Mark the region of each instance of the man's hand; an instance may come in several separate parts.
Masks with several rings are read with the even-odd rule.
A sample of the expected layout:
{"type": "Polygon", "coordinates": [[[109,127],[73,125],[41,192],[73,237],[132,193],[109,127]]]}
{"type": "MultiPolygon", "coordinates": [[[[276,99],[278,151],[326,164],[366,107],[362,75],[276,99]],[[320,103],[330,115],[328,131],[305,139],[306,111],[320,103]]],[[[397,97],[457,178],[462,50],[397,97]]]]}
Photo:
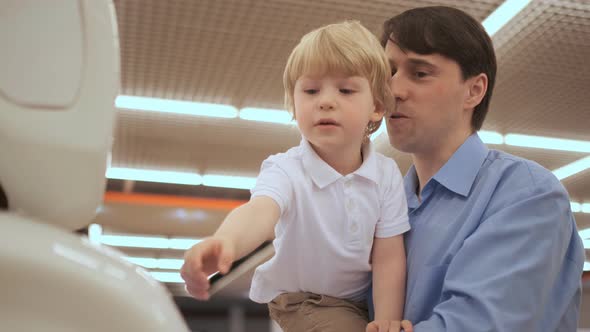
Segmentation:
{"type": "Polygon", "coordinates": [[[405,332],[413,332],[413,327],[410,321],[407,320],[399,321],[376,320],[371,322],[367,325],[366,332],[399,332],[401,328],[405,332]]]}
{"type": "Polygon", "coordinates": [[[228,272],[235,258],[234,247],[229,241],[220,238],[210,237],[200,242],[195,245],[185,253],[185,260],[180,272],[181,276],[186,282],[186,289],[189,294],[199,300],[207,300],[209,297],[208,290],[210,286],[208,276],[218,271],[223,274],[228,272]]]}

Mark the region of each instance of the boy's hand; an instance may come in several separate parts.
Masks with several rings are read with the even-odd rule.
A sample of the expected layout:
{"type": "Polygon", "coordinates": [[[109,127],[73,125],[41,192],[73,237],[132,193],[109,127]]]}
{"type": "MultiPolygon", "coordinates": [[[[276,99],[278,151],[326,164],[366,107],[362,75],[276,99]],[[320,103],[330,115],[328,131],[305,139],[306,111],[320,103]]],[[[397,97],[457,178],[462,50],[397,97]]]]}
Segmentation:
{"type": "Polygon", "coordinates": [[[230,242],[224,239],[213,237],[209,237],[195,245],[185,253],[185,260],[180,272],[181,276],[186,282],[186,289],[189,294],[199,300],[207,300],[209,297],[208,290],[210,285],[207,277],[218,271],[223,274],[228,272],[234,260],[234,248],[230,242]]]}
{"type": "Polygon", "coordinates": [[[371,322],[367,325],[366,332],[399,332],[401,328],[403,332],[413,332],[413,327],[410,321],[406,320],[400,321],[375,320],[371,322]]]}

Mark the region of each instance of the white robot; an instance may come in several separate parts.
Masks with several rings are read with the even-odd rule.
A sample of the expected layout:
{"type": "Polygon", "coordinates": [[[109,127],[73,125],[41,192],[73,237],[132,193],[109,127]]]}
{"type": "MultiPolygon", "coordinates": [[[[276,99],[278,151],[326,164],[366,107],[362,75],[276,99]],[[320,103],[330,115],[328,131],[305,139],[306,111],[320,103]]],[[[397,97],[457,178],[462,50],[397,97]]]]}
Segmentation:
{"type": "Polygon", "coordinates": [[[119,88],[119,59],[118,40],[113,3],[107,0],[0,0],[0,172],[0,184],[9,204],[0,213],[0,331],[88,332],[109,331],[169,331],[182,332],[188,329],[165,288],[142,270],[121,259],[117,252],[92,243],[72,232],[88,225],[101,202],[105,187],[105,172],[112,141],[114,118],[114,100],[119,88]]]}

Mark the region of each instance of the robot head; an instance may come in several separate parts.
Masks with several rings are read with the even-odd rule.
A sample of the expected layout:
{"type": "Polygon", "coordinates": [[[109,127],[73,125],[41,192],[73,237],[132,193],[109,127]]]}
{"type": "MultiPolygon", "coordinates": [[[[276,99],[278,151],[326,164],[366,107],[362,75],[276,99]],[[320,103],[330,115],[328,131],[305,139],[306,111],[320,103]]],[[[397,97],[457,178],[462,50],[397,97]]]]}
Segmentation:
{"type": "Polygon", "coordinates": [[[4,195],[0,195],[0,206],[6,206],[8,210],[71,230],[86,226],[92,219],[104,193],[107,162],[111,147],[115,114],[114,101],[119,88],[119,53],[113,6],[101,1],[62,1],[59,6],[41,1],[8,1],[0,15],[0,43],[3,53],[0,63],[0,162],[0,182],[4,195]]]}

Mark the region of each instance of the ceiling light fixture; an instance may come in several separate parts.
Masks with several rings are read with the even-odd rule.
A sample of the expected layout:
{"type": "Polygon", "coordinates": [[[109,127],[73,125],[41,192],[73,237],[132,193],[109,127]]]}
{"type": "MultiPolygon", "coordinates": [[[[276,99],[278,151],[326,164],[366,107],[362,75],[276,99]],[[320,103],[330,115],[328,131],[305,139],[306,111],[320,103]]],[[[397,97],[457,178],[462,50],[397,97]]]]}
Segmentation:
{"type": "Polygon", "coordinates": [[[506,134],[504,140],[505,140],[505,144],[515,146],[523,147],[566,151],[586,153],[590,153],[590,141],[585,141],[538,136],[534,136],[517,134],[506,134]]]}
{"type": "Polygon", "coordinates": [[[104,234],[102,226],[98,224],[91,224],[88,229],[88,236],[90,241],[94,243],[102,244],[111,246],[124,247],[150,248],[157,249],[164,249],[187,250],[197,243],[198,243],[203,239],[197,238],[167,237],[159,236],[143,236],[133,235],[111,234],[104,234]]]}
{"type": "Polygon", "coordinates": [[[166,113],[172,113],[185,115],[198,116],[221,118],[235,118],[238,114],[238,110],[233,106],[222,104],[205,103],[186,101],[135,96],[119,95],[114,102],[117,108],[134,110],[151,111],[166,113]]]}
{"type": "Polygon", "coordinates": [[[561,167],[552,171],[559,180],[562,180],[573,175],[584,171],[590,168],[590,156],[583,158],[561,167]]]}
{"type": "Polygon", "coordinates": [[[296,124],[296,122],[293,118],[292,114],[285,110],[266,109],[260,108],[244,108],[239,111],[239,118],[246,120],[264,122],[292,125],[296,124]]]}
{"type": "Polygon", "coordinates": [[[503,3],[482,22],[483,27],[490,36],[492,36],[504,26],[520,12],[532,1],[530,0],[508,0],[503,3]]]}
{"type": "Polygon", "coordinates": [[[203,183],[202,178],[199,174],[194,173],[170,171],[152,170],[146,170],[129,168],[113,167],[109,167],[107,170],[106,177],[110,179],[130,180],[139,181],[180,184],[193,185],[199,185],[203,183]]]}
{"type": "Polygon", "coordinates": [[[238,189],[249,189],[253,188],[256,182],[256,178],[254,177],[228,176],[207,174],[203,176],[203,185],[212,187],[216,187],[238,189]]]}

